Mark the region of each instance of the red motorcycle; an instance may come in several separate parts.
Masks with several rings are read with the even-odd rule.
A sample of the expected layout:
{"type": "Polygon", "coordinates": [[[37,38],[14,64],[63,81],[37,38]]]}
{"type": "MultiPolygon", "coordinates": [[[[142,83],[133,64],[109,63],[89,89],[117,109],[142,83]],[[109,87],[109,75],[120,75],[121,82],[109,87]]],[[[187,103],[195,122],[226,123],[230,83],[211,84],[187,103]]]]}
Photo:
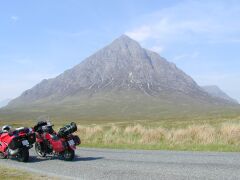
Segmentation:
{"type": "Polygon", "coordinates": [[[33,147],[33,143],[34,144],[36,139],[35,134],[32,130],[32,129],[21,127],[23,128],[18,128],[14,130],[12,130],[11,131],[10,126],[5,126],[2,129],[1,133],[0,131],[0,158],[8,158],[15,157],[18,161],[23,162],[27,162],[29,158],[29,149],[33,147]]]}
{"type": "Polygon", "coordinates": [[[78,136],[71,134],[77,131],[77,127],[75,123],[71,123],[70,125],[66,125],[65,127],[61,128],[59,132],[57,133],[52,129],[53,125],[47,122],[43,121],[42,122],[38,122],[38,124],[33,128],[36,134],[36,138],[35,149],[36,153],[41,157],[45,157],[47,154],[54,155],[61,157],[65,160],[67,161],[71,161],[74,159],[75,155],[76,146],[80,144],[81,144],[80,138],[78,136]]]}

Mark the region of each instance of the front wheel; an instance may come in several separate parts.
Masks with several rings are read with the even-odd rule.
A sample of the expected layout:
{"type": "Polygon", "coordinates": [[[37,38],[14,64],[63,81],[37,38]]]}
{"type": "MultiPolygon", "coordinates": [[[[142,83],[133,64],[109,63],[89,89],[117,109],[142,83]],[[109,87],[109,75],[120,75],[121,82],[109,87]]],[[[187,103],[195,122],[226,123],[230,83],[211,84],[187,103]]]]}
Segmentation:
{"type": "Polygon", "coordinates": [[[75,155],[75,151],[71,149],[68,149],[63,152],[63,157],[65,161],[72,161],[74,159],[75,155]]]}
{"type": "Polygon", "coordinates": [[[24,148],[20,150],[17,156],[17,160],[21,162],[27,162],[29,159],[29,150],[25,148],[24,148]]]}
{"type": "Polygon", "coordinates": [[[36,142],[35,145],[35,150],[38,156],[43,157],[47,156],[45,155],[47,154],[42,151],[42,147],[40,143],[38,142],[36,142]]]}

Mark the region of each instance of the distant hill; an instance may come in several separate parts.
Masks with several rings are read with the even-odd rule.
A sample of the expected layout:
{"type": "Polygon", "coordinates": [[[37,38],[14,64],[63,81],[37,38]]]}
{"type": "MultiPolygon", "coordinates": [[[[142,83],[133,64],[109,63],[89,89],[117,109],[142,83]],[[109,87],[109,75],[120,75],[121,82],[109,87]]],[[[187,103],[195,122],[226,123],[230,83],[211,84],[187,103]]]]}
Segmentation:
{"type": "Polygon", "coordinates": [[[12,100],[10,99],[7,99],[0,101],[0,108],[5,106],[12,100]]]}
{"type": "Polygon", "coordinates": [[[222,90],[217,86],[216,85],[213,85],[209,86],[202,86],[202,87],[206,92],[215,97],[220,98],[224,100],[226,100],[233,103],[238,103],[238,101],[232,98],[228,95],[222,90]]]}
{"type": "Polygon", "coordinates": [[[155,119],[166,117],[172,118],[173,114],[177,116],[193,114],[194,112],[202,113],[214,108],[222,108],[235,106],[235,103],[217,96],[213,96],[205,91],[188,75],[171,63],[156,53],[141,47],[141,45],[124,34],[110,44],[84,60],[79,64],[56,77],[52,79],[44,80],[32,88],[26,91],[19,97],[11,101],[8,106],[0,110],[0,114],[4,114],[7,118],[16,113],[18,118],[34,118],[42,114],[48,114],[53,117],[60,118],[87,119],[155,119]]]}

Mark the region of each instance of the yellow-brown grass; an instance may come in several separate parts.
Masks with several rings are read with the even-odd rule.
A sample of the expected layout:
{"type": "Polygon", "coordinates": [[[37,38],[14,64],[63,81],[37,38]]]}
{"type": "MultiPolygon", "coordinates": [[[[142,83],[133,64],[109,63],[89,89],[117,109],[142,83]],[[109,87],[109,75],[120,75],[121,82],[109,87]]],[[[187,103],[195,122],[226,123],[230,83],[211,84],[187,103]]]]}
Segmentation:
{"type": "Polygon", "coordinates": [[[226,123],[222,125],[219,131],[219,133],[221,137],[221,141],[226,144],[233,144],[240,145],[240,124],[228,124],[226,123]]]}
{"type": "Polygon", "coordinates": [[[78,132],[81,137],[83,144],[116,144],[139,145],[159,145],[164,144],[173,145],[190,145],[194,144],[201,145],[217,144],[222,145],[233,145],[240,146],[240,123],[224,123],[217,126],[212,126],[207,124],[201,125],[195,125],[189,126],[185,128],[175,128],[170,129],[159,127],[147,127],[140,124],[124,127],[113,125],[107,127],[99,126],[100,125],[92,126],[79,126],[79,130],[78,132]]]}

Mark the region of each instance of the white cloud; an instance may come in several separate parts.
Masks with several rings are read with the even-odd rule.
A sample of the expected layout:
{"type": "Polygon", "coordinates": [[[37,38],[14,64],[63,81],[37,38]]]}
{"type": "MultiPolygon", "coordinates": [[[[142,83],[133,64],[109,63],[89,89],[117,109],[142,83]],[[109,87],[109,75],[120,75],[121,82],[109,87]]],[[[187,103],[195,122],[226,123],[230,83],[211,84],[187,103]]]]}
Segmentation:
{"type": "Polygon", "coordinates": [[[172,60],[176,62],[176,61],[183,60],[187,60],[185,59],[189,60],[188,59],[192,60],[198,58],[200,54],[199,52],[194,52],[190,54],[188,53],[181,54],[174,57],[173,58],[172,60]]]}
{"type": "Polygon", "coordinates": [[[150,39],[158,40],[163,47],[165,43],[176,42],[184,42],[192,40],[201,38],[204,40],[213,42],[214,41],[220,41],[224,39],[224,41],[239,41],[239,38],[235,39],[231,38],[233,34],[239,33],[240,29],[239,19],[240,17],[240,7],[235,5],[234,3],[221,1],[184,1],[169,8],[164,9],[145,16],[142,21],[142,24],[127,31],[126,34],[135,39],[142,42],[146,41],[150,39]]]}
{"type": "Polygon", "coordinates": [[[154,46],[149,49],[160,54],[164,51],[164,47],[160,46],[154,46]]]}
{"type": "Polygon", "coordinates": [[[10,17],[13,22],[17,22],[19,19],[19,17],[18,16],[14,16],[14,15],[10,17]]]}
{"type": "Polygon", "coordinates": [[[151,27],[147,25],[144,25],[140,27],[132,30],[133,31],[126,32],[125,34],[129,36],[138,41],[143,41],[152,36],[152,31],[151,27]]]}

